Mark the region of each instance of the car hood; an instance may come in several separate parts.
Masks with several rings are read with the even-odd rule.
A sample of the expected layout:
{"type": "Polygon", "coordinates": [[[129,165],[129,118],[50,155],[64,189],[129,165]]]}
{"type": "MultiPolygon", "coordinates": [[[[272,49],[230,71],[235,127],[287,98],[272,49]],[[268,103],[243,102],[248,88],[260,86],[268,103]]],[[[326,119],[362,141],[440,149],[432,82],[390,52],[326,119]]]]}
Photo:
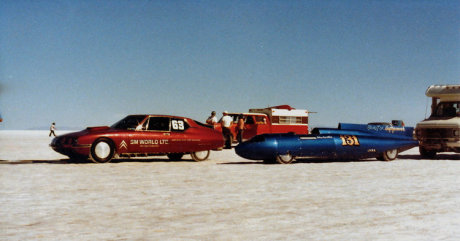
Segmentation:
{"type": "Polygon", "coordinates": [[[108,126],[98,126],[96,127],[88,127],[85,129],[89,132],[95,132],[106,131],[110,129],[112,129],[108,126]]]}
{"type": "Polygon", "coordinates": [[[98,127],[88,127],[85,129],[80,131],[68,133],[67,134],[56,136],[59,137],[75,137],[82,136],[87,134],[91,134],[103,132],[106,132],[113,129],[107,126],[100,126],[98,127]]]}

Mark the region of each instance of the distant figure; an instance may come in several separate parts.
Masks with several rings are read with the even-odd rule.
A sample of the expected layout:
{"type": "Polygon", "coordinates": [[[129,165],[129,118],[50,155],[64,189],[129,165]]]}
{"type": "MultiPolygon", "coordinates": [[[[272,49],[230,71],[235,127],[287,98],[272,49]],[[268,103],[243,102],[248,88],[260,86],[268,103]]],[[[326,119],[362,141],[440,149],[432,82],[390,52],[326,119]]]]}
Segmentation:
{"type": "Polygon", "coordinates": [[[244,115],[242,114],[240,114],[238,118],[240,119],[238,119],[237,128],[237,139],[239,143],[242,143],[244,128],[244,115]]]}
{"type": "Polygon", "coordinates": [[[56,127],[55,129],[55,123],[54,121],[50,127],[50,131],[49,136],[50,138],[52,134],[53,135],[56,136],[55,131],[56,127]]]}
{"type": "Polygon", "coordinates": [[[216,112],[214,111],[212,111],[211,116],[208,117],[206,121],[206,123],[210,125],[213,125],[218,122],[217,121],[216,112]]]}
{"type": "Polygon", "coordinates": [[[233,118],[230,116],[229,116],[227,111],[225,111],[224,110],[222,120],[221,118],[222,131],[225,141],[225,149],[231,149],[232,139],[232,134],[230,128],[233,123],[233,118]]]}

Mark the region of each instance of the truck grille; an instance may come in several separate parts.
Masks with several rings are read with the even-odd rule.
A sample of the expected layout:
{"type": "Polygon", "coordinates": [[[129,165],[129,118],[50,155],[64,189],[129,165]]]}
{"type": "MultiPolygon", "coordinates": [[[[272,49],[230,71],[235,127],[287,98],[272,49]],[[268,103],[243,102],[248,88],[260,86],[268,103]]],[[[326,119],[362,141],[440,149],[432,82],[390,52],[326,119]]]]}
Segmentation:
{"type": "Polygon", "coordinates": [[[417,131],[418,138],[427,139],[437,139],[454,138],[454,129],[438,128],[437,129],[431,128],[428,128],[424,129],[420,129],[418,133],[417,131]]]}

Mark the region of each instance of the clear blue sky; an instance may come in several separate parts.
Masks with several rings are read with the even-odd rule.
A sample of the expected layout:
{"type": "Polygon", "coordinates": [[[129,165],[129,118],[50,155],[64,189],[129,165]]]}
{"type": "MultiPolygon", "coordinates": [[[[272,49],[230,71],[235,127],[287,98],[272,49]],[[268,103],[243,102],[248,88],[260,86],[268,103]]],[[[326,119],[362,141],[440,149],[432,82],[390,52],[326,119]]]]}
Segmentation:
{"type": "Polygon", "coordinates": [[[0,129],[48,128],[54,120],[59,128],[110,125],[128,114],[143,113],[171,114],[185,116],[203,121],[212,110],[242,112],[250,109],[282,104],[317,112],[310,117],[311,126],[336,126],[338,122],[362,123],[403,119],[409,125],[414,125],[425,117],[427,99],[423,93],[430,84],[460,83],[460,1],[254,1],[72,1],[29,1],[3,0],[0,6],[0,113],[4,120],[0,125],[0,129]]]}

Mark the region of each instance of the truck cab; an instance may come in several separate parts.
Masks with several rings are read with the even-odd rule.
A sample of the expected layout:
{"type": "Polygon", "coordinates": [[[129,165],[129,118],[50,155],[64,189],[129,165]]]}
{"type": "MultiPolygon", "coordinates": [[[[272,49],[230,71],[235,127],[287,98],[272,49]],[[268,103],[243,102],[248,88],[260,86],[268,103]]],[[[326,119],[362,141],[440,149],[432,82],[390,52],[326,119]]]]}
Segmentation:
{"type": "Polygon", "coordinates": [[[426,158],[434,158],[438,152],[455,152],[460,153],[460,85],[431,85],[426,92],[426,96],[432,97],[431,113],[430,117],[418,123],[416,127],[416,136],[419,143],[419,150],[421,155],[426,158]]]}

